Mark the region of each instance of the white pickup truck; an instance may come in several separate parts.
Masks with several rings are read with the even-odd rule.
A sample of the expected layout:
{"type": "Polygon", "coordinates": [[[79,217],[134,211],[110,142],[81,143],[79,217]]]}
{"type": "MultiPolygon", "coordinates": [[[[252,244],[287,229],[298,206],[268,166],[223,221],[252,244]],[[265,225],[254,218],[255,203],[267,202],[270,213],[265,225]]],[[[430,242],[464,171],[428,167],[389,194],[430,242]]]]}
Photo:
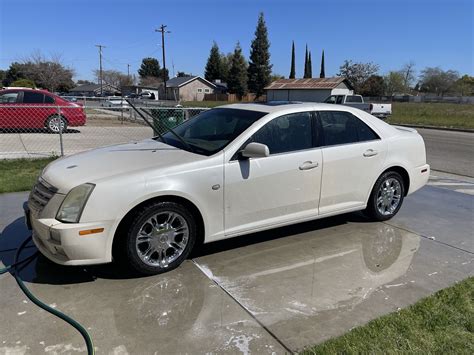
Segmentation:
{"type": "Polygon", "coordinates": [[[369,113],[379,118],[384,119],[388,117],[392,114],[392,104],[387,104],[365,103],[363,97],[360,95],[331,95],[324,101],[325,103],[338,104],[345,105],[360,109],[369,113]]]}

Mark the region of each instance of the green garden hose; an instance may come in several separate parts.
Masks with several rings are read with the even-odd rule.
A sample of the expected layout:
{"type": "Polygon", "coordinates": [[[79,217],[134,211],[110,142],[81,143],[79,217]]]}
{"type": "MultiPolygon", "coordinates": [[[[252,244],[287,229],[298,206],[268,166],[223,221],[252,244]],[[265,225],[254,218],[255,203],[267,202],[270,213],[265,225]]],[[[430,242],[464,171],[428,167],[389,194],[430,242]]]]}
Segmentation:
{"type": "Polygon", "coordinates": [[[16,251],[13,264],[10,265],[0,270],[0,274],[6,273],[13,268],[13,275],[19,287],[32,302],[39,307],[63,320],[78,330],[84,339],[87,347],[88,355],[94,355],[95,351],[91,337],[85,328],[75,320],[63,313],[49,306],[41,301],[35,296],[29,290],[19,276],[20,269],[17,267],[22,264],[25,266],[37,256],[38,252],[22,260],[18,260],[22,250],[31,239],[31,235],[20,245],[16,251]]]}

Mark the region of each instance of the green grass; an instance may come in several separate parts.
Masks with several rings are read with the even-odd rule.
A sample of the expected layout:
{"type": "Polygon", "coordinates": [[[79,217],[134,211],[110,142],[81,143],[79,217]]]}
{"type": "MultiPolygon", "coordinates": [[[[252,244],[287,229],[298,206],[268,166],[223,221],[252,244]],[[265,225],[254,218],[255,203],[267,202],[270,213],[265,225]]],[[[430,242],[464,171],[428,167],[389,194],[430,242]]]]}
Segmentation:
{"type": "Polygon", "coordinates": [[[30,190],[42,169],[50,162],[57,158],[32,159],[2,160],[0,160],[0,193],[12,192],[30,190]]]}
{"type": "Polygon", "coordinates": [[[352,330],[343,336],[329,340],[312,348],[305,349],[302,354],[344,354],[367,353],[375,354],[404,352],[426,354],[432,353],[439,354],[474,354],[474,276],[451,287],[440,291],[429,297],[425,298],[405,309],[379,318],[370,322],[366,325],[352,330]]]}
{"type": "Polygon", "coordinates": [[[436,103],[393,103],[392,110],[392,115],[386,122],[393,124],[407,124],[457,128],[463,128],[474,129],[474,105],[464,104],[436,103]]]}

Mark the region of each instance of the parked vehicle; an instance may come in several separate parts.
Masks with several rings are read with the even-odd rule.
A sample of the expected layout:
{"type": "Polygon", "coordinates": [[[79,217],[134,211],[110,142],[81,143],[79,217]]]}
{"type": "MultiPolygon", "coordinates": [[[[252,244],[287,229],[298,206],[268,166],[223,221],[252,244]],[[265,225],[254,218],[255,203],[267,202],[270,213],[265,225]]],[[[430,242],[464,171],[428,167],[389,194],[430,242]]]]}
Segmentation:
{"type": "Polygon", "coordinates": [[[106,107],[119,108],[129,108],[129,104],[128,103],[123,97],[118,96],[114,96],[112,97],[108,97],[106,101],[102,103],[102,106],[106,107]]]}
{"type": "Polygon", "coordinates": [[[139,142],[100,148],[54,161],[44,169],[25,206],[26,219],[33,229],[33,240],[43,255],[57,263],[67,265],[99,264],[117,260],[128,264],[129,268],[144,274],[156,274],[175,268],[187,257],[197,242],[209,242],[305,221],[361,210],[374,221],[391,219],[399,210],[405,196],[418,190],[428,182],[430,167],[426,163],[425,146],[422,137],[413,129],[392,126],[362,111],[346,106],[322,104],[298,103],[281,105],[259,104],[232,104],[205,111],[161,136],[139,142]]]}
{"type": "Polygon", "coordinates": [[[388,117],[392,114],[392,104],[387,104],[365,103],[363,97],[360,95],[331,95],[323,102],[333,104],[339,104],[357,108],[367,112],[377,117],[384,119],[388,117]]]}
{"type": "Polygon", "coordinates": [[[86,116],[81,105],[66,100],[45,90],[27,89],[10,89],[8,90],[0,90],[0,129],[6,129],[11,128],[15,129],[46,128],[52,133],[58,133],[66,130],[68,126],[81,126],[86,124],[86,116]]]}

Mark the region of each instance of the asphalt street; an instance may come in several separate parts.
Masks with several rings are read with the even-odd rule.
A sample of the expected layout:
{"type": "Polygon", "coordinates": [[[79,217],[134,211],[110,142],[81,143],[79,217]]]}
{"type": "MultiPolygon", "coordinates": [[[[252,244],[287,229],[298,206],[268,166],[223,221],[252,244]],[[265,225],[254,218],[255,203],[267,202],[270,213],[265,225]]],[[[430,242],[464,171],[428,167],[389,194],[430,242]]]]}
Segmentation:
{"type": "Polygon", "coordinates": [[[470,177],[474,177],[474,133],[441,130],[425,129],[417,129],[424,139],[427,152],[427,162],[431,165],[431,169],[470,177]]]}

